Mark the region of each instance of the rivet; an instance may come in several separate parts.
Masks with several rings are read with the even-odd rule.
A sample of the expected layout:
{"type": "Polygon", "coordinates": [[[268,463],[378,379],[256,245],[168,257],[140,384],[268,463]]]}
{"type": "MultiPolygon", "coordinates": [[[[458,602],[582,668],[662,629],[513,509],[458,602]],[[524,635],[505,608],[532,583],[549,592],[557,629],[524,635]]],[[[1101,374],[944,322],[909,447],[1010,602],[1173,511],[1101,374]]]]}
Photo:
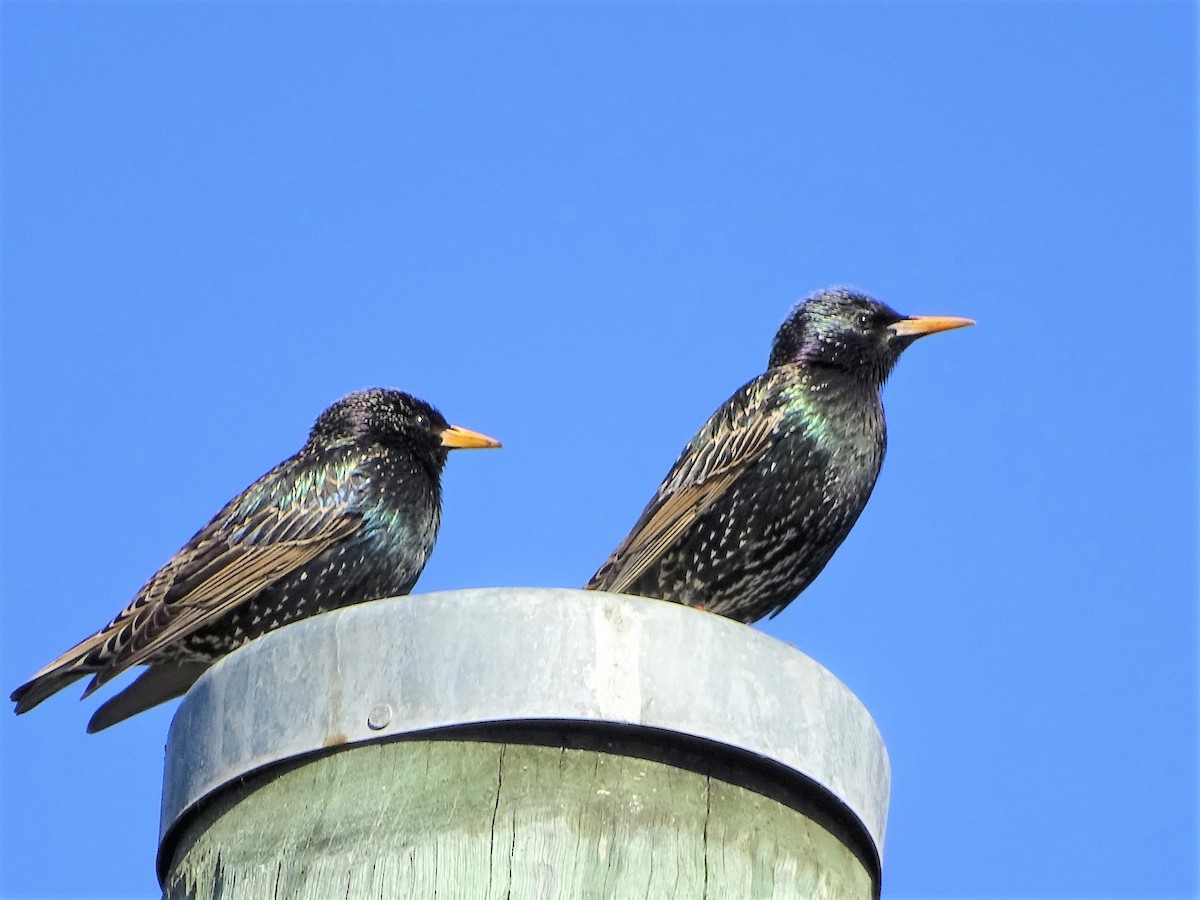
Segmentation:
{"type": "Polygon", "coordinates": [[[379,703],[370,710],[367,721],[368,727],[373,730],[380,730],[386,727],[390,722],[393,714],[390,705],[386,703],[379,703]]]}

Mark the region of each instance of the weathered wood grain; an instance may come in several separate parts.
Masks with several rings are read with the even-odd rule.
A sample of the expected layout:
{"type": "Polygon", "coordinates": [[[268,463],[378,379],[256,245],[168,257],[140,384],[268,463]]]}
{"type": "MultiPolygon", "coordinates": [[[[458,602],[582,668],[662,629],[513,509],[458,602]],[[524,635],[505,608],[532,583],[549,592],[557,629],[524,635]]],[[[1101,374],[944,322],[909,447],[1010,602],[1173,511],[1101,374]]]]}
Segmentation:
{"type": "Polygon", "coordinates": [[[164,882],[164,898],[295,898],[299,900],[378,898],[681,898],[854,898],[864,900],[877,896],[877,884],[844,830],[815,806],[744,785],[756,782],[728,776],[727,768],[704,765],[702,754],[648,754],[611,741],[587,746],[518,740],[507,739],[420,739],[358,745],[254,776],[214,799],[181,830],[164,882]]]}

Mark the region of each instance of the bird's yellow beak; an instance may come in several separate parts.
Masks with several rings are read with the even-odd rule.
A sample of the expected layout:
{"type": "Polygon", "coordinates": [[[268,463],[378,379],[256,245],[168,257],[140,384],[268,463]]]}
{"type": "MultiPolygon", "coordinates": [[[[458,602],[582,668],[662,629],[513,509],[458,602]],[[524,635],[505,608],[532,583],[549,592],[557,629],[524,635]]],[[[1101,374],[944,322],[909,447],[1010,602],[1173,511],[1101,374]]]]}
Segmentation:
{"type": "Polygon", "coordinates": [[[939,332],[975,325],[975,321],[968,318],[951,316],[915,316],[902,319],[888,327],[895,335],[918,337],[939,332]]]}
{"type": "Polygon", "coordinates": [[[498,448],[502,446],[501,442],[489,436],[454,425],[450,425],[440,433],[442,446],[454,449],[473,449],[498,448]]]}

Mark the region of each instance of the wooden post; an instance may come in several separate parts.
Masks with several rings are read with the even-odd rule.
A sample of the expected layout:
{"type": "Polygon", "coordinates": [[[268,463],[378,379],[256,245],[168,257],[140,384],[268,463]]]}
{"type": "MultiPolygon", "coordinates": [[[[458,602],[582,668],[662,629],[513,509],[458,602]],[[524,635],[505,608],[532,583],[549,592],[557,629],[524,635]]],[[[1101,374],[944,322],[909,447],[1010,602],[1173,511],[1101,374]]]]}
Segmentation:
{"type": "Polygon", "coordinates": [[[489,589],[416,596],[366,604],[298,623],[245,647],[209,671],[180,706],[168,743],[159,867],[165,898],[862,898],[877,898],[888,783],[886,752],[866,710],[833,676],[790,647],[734,622],[657,601],[567,590],[489,589]]]}

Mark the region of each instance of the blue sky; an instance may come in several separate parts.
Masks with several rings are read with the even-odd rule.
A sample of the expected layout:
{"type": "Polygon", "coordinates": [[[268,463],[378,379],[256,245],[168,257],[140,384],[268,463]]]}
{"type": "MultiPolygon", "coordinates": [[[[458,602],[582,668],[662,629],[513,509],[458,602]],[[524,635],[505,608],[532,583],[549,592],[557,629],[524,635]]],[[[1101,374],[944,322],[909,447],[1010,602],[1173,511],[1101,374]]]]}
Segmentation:
{"type": "MultiPolygon", "coordinates": [[[[979,326],[920,342],[905,355],[885,390],[891,445],[878,488],[855,530],[815,585],[764,630],[801,648],[846,681],[876,716],[892,756],[893,788],[885,868],[885,897],[1193,896],[1197,887],[1196,343],[1196,11],[1187,3],[724,3],[720,4],[8,3],[3,4],[2,361],[3,690],[103,624],[224,501],[301,444],[316,413],[350,389],[389,384],[431,400],[453,421],[501,437],[505,450],[450,458],[442,536],[418,591],[482,585],[581,585],[625,533],[687,439],[719,402],[764,367],[773,331],[797,299],[828,284],[854,284],[907,313],[970,315],[979,326]]],[[[152,897],[162,757],[169,706],[92,737],[74,688],[20,719],[2,714],[0,895],[152,897]]]]}

